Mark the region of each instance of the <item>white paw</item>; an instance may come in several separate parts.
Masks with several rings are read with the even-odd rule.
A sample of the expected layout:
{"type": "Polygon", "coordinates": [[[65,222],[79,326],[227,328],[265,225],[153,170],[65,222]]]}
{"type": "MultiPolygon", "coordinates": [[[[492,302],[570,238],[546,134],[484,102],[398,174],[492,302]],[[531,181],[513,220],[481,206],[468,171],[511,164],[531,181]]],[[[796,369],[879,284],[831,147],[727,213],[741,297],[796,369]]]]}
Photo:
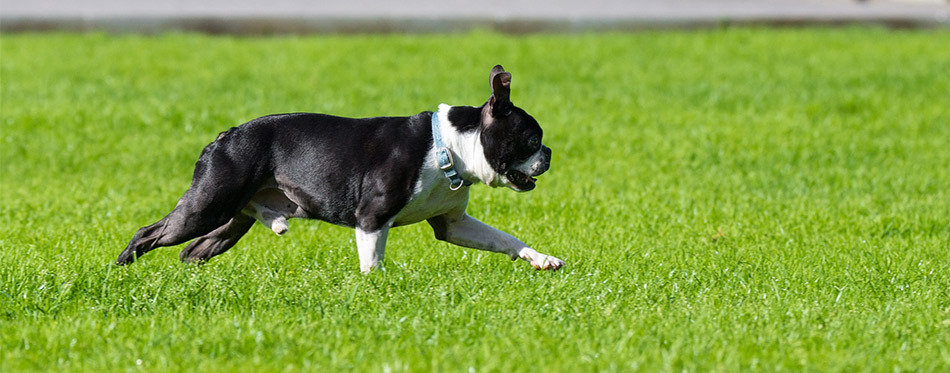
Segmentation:
{"type": "Polygon", "coordinates": [[[288,230],[288,224],[287,219],[281,216],[275,219],[271,223],[271,228],[277,235],[281,235],[285,234],[288,230]]]}
{"type": "Polygon", "coordinates": [[[376,264],[366,264],[368,265],[361,264],[360,269],[361,273],[365,275],[365,274],[369,274],[373,272],[377,272],[381,271],[385,272],[385,268],[380,265],[379,263],[374,263],[376,264]]]}
{"type": "Polygon", "coordinates": [[[547,270],[555,270],[555,271],[559,269],[566,264],[564,261],[555,257],[545,255],[543,260],[541,261],[540,266],[532,264],[537,269],[542,270],[540,269],[547,270]]]}
{"type": "Polygon", "coordinates": [[[528,261],[535,269],[540,270],[557,270],[566,264],[564,261],[555,257],[535,252],[533,255],[529,254],[521,256],[522,258],[528,261]]]}

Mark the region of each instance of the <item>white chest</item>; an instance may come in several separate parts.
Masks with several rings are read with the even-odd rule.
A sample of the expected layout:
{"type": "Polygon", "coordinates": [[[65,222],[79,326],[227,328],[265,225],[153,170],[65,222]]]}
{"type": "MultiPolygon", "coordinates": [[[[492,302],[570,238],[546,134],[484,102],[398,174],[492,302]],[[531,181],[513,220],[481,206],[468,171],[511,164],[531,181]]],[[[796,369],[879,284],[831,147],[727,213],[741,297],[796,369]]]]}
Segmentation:
{"type": "Polygon", "coordinates": [[[458,209],[464,209],[468,201],[468,187],[464,187],[458,190],[454,191],[449,188],[448,181],[440,169],[425,167],[416,186],[415,191],[409,202],[397,215],[394,221],[394,226],[406,225],[416,223],[432,217],[442,215],[458,209]]]}

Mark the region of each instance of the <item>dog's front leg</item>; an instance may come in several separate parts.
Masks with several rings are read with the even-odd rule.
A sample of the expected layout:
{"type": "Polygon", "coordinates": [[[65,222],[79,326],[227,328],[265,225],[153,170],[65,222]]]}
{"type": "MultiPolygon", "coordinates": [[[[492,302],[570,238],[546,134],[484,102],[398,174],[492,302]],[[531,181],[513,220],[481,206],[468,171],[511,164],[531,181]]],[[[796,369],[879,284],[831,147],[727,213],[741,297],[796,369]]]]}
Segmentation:
{"type": "Polygon", "coordinates": [[[565,262],[559,259],[536,251],[515,237],[490,226],[464,213],[460,217],[441,216],[435,217],[428,220],[434,231],[437,238],[460,246],[489,251],[504,253],[508,255],[514,260],[519,258],[528,261],[535,269],[556,270],[563,266],[565,262]]]}
{"type": "Polygon", "coordinates": [[[389,230],[393,222],[388,222],[375,231],[365,231],[359,227],[355,228],[356,240],[361,272],[366,273],[370,272],[374,268],[382,268],[384,257],[385,247],[389,230]]]}

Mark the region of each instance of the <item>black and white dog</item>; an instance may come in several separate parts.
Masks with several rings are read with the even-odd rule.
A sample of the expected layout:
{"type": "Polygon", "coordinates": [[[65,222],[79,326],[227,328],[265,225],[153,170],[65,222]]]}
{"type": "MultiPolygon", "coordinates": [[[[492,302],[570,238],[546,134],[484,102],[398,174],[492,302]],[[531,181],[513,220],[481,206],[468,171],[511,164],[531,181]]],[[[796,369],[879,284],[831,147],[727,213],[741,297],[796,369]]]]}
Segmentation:
{"type": "Polygon", "coordinates": [[[288,230],[287,218],[310,218],[355,228],[360,268],[364,273],[382,265],[389,228],[427,220],[438,239],[471,248],[505,253],[513,259],[522,258],[538,269],[559,269],[565,262],[534,250],[518,239],[466,215],[470,184],[479,183],[521,191],[533,190],[537,176],[549,170],[551,150],[542,144],[542,130],[536,120],[509,100],[511,74],[496,65],[490,75],[492,93],[488,101],[480,107],[440,105],[437,112],[425,112],[409,117],[383,117],[355,119],[304,113],[265,116],[225,131],[203,150],[196,164],[192,183],[171,213],[154,224],[139,229],[115,263],[125,265],[155,248],[176,245],[194,239],[180,254],[181,261],[203,261],[229,250],[257,220],[280,236],[288,230]]]}

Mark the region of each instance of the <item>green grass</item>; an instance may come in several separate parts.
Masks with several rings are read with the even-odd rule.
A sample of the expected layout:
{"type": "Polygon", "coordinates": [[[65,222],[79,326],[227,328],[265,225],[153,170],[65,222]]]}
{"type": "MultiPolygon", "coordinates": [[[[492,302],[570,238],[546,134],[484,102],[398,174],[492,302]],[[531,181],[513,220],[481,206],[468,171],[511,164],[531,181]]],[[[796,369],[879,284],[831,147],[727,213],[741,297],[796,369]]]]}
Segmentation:
{"type": "Polygon", "coordinates": [[[305,370],[406,371],[948,371],[950,363],[950,32],[848,28],[788,30],[753,29],[511,37],[484,33],[448,36],[326,36],[247,39],[173,34],[154,37],[101,35],[2,35],[0,45],[0,371],[292,371],[305,370]],[[178,263],[178,248],[159,249],[128,268],[110,265],[137,229],[165,215],[188,186],[195,158],[219,131],[265,114],[300,110],[352,116],[403,115],[433,109],[440,103],[479,105],[489,97],[488,70],[499,62],[514,74],[512,99],[541,121],[554,156],[552,169],[530,194],[475,187],[468,212],[569,263],[560,272],[537,272],[525,263],[437,242],[424,224],[391,231],[385,273],[359,274],[352,231],[313,221],[293,220],[289,234],[280,238],[258,225],[231,251],[202,267],[178,263]]]}

